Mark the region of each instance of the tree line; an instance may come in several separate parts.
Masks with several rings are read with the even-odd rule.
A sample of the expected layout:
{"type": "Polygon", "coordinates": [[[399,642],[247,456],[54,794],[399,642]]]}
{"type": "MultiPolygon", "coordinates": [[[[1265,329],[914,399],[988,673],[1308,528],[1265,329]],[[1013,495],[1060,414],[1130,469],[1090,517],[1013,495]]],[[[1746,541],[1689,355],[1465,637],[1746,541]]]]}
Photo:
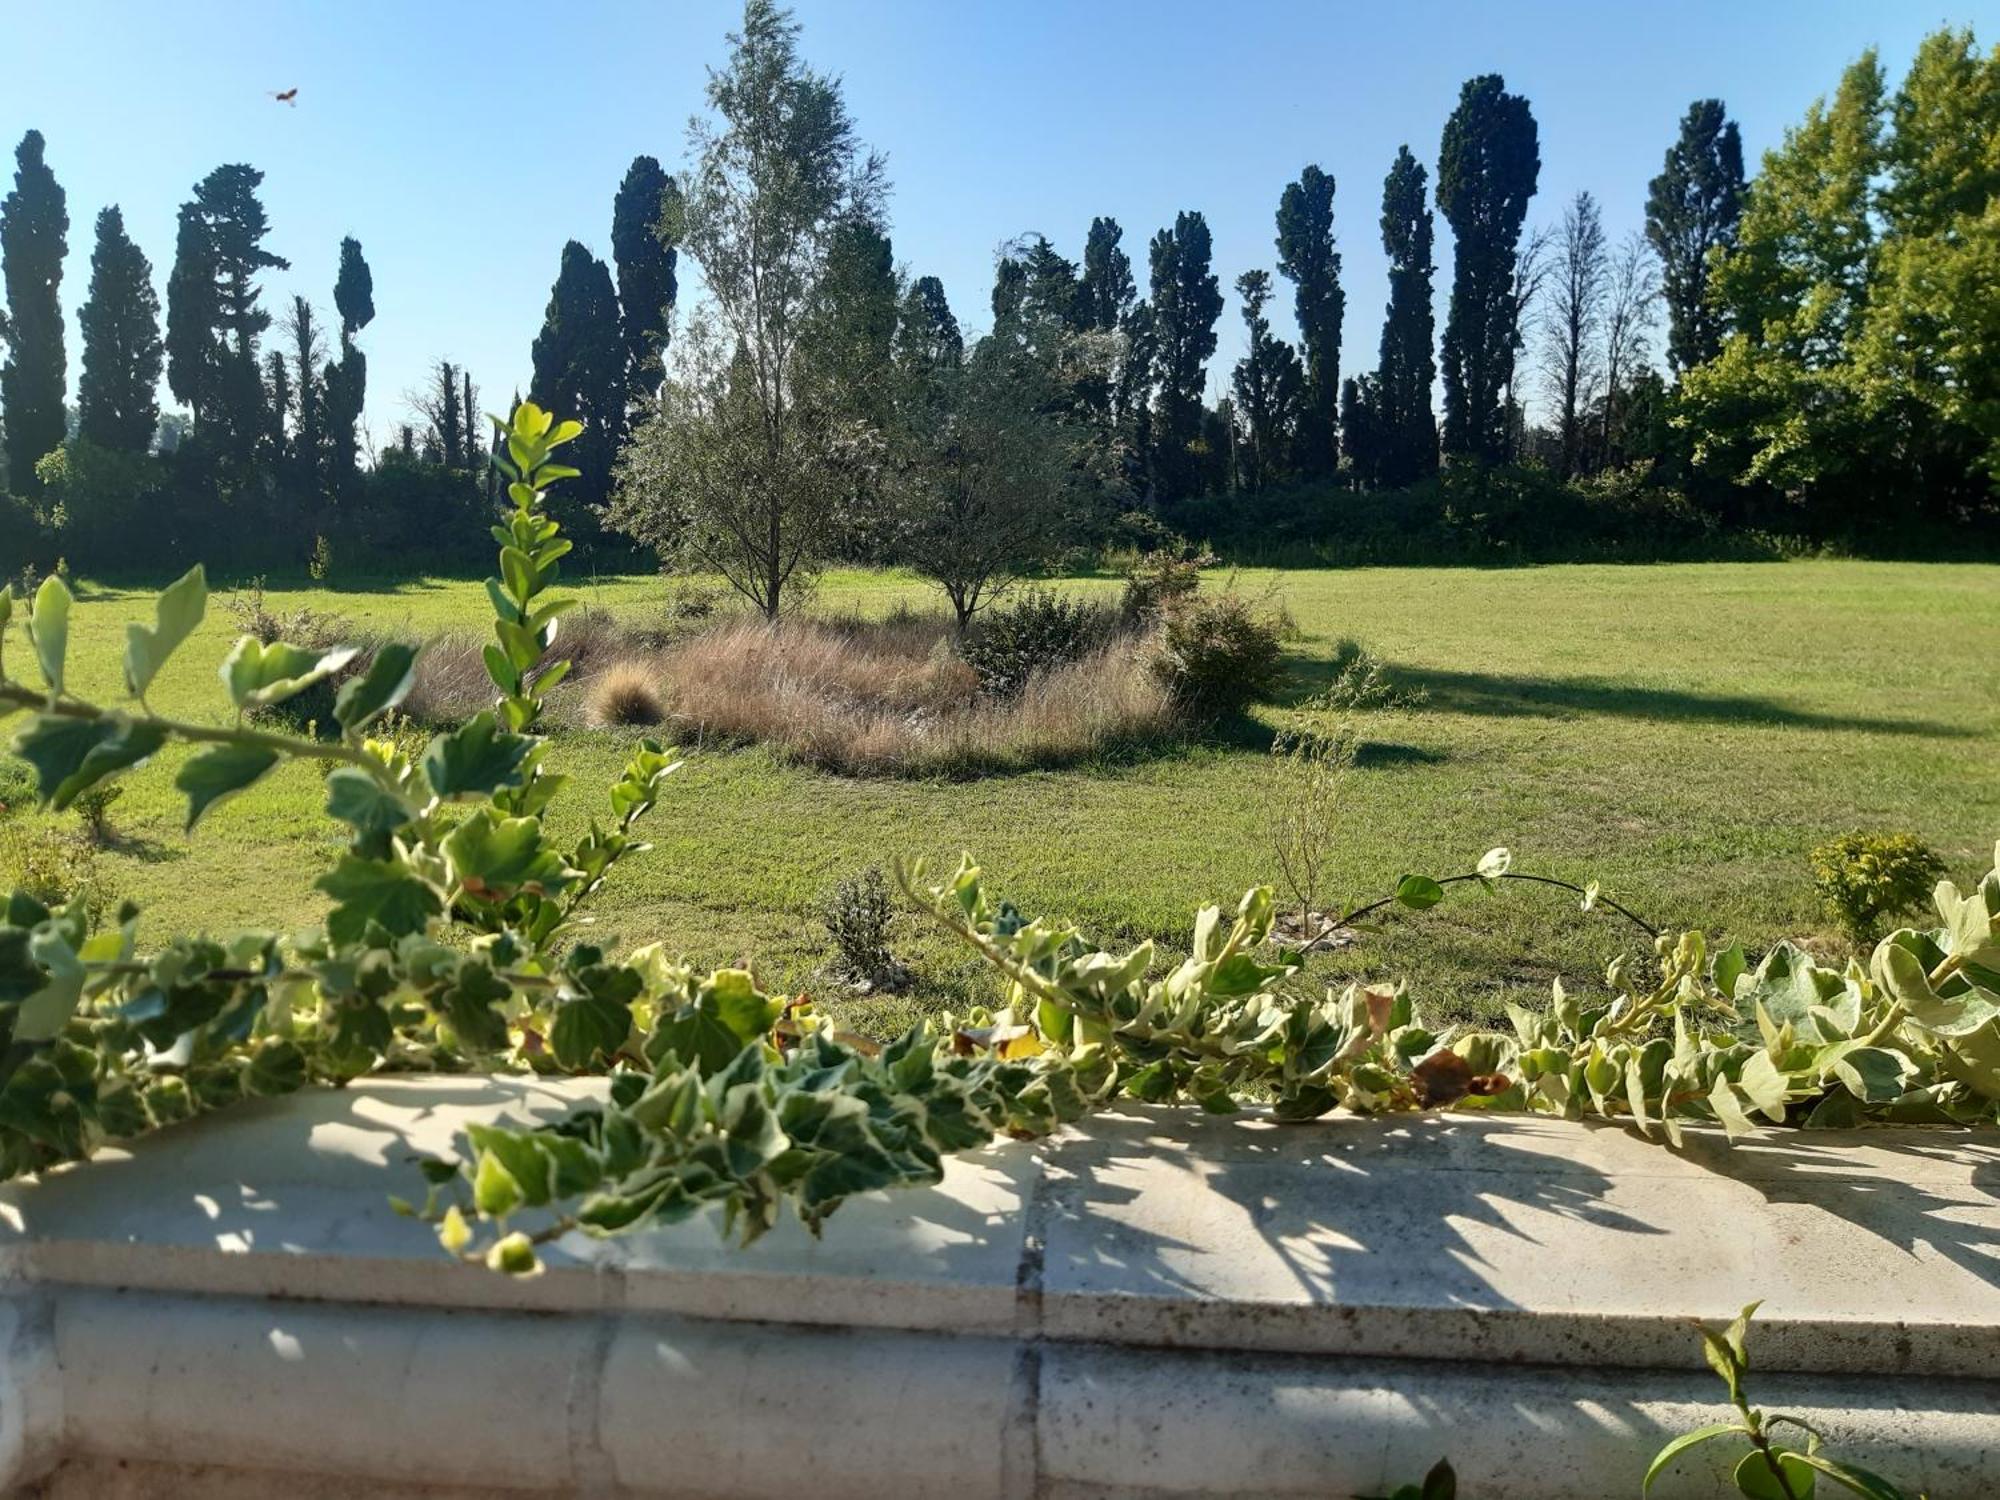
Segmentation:
{"type": "MultiPolygon", "coordinates": [[[[1469,515],[1487,518],[1466,549],[1508,544],[1491,519],[1508,511],[1559,551],[1566,533],[1782,533],[1857,541],[1992,519],[2000,459],[2000,338],[1989,288],[2000,283],[2000,58],[1953,29],[1929,36],[1897,88],[1869,52],[1748,177],[1738,128],[1716,99],[1691,104],[1645,192],[1644,229],[1613,245],[1588,191],[1531,227],[1542,149],[1532,106],[1495,74],[1467,80],[1442,128],[1433,167],[1404,145],[1382,179],[1378,225],[1390,282],[1371,369],[1349,355],[1334,176],[1310,164],[1277,195],[1271,262],[1235,276],[1246,349],[1208,399],[1224,299],[1206,218],[1186,210],[1131,253],[1115,217],[1094,218],[1074,260],[1039,233],[1008,244],[997,259],[987,332],[968,340],[938,280],[898,265],[888,233],[884,163],[862,143],[835,81],[804,64],[796,23],[770,0],[749,0],[678,182],[650,155],[636,158],[614,197],[609,265],[576,240],[565,245],[532,357],[534,399],[586,423],[565,523],[586,549],[638,544],[719,573],[771,614],[830,559],[904,562],[935,572],[964,617],[1019,572],[1175,528],[1235,542],[1275,536],[1322,546],[1388,527],[1420,546],[1469,515]],[[1453,248],[1444,328],[1434,327],[1439,216],[1453,248]],[[705,299],[678,307],[680,255],[701,267],[705,299]],[[1272,328],[1277,298],[1289,300],[1295,340],[1272,328]]],[[[447,359],[407,401],[416,420],[369,455],[360,435],[373,285],[358,242],[344,240],[330,323],[296,297],[273,332],[257,279],[277,268],[253,167],[218,167],[183,206],[162,325],[149,265],[112,206],[99,214],[74,410],[68,408],[60,288],[68,227],[64,197],[31,130],[0,214],[6,360],[0,379],[12,528],[37,524],[92,566],[138,560],[130,517],[144,512],[148,550],[251,538],[281,556],[421,547],[443,508],[489,506],[476,386],[447,359]],[[160,375],[185,414],[158,410],[160,375]]]]}

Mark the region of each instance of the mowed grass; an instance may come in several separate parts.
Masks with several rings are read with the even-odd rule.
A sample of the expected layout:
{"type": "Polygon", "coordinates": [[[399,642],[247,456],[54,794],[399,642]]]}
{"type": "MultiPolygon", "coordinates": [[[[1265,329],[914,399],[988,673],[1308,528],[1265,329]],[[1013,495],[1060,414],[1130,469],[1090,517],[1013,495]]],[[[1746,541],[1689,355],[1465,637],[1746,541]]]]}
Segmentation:
{"type": "MultiPolygon", "coordinates": [[[[1786,936],[1840,951],[1810,889],[1806,852],[1849,828],[1913,831],[1939,849],[1961,879],[1986,869],[2000,824],[2000,567],[1826,562],[1778,564],[1244,573],[1234,586],[1281,599],[1300,629],[1289,647],[1295,695],[1311,691],[1343,637],[1365,642],[1424,703],[1371,719],[1347,806],[1338,884],[1355,899],[1389,889],[1402,873],[1464,871],[1492,844],[1512,846],[1517,869],[1588,881],[1665,927],[1696,926],[1757,949],[1786,936]]],[[[771,986],[834,998],[817,903],[834,881],[869,864],[920,856],[945,869],[969,849],[1024,912],[1062,914],[1105,943],[1183,942],[1195,907],[1273,878],[1269,734],[1289,710],[1275,703],[1218,740],[1110,763],[965,782],[848,779],[778,764],[760,749],[692,753],[647,828],[655,849],[624,864],[598,910],[599,940],[613,946],[658,940],[704,964],[752,958],[771,986]]],[[[170,756],[128,778],[102,871],[145,911],[141,934],[304,924],[323,908],[311,884],[339,847],[312,767],[292,765],[183,834],[170,756]]],[[[1313,975],[1407,979],[1427,1013],[1445,1019],[1492,1016],[1506,1000],[1543,1001],[1552,976],[1588,986],[1633,932],[1550,892],[1513,885],[1490,897],[1460,892],[1429,914],[1395,913],[1352,949],[1314,960],[1313,975]]],[[[484,624],[487,605],[478,581],[425,580],[395,586],[272,590],[271,607],[334,611],[378,631],[420,635],[484,624]]],[[[895,935],[922,982],[908,998],[845,1001],[856,1024],[888,1031],[916,1012],[995,998],[977,964],[910,917],[895,935]]],[[[83,694],[112,697],[124,620],[150,616],[146,591],[83,585],[71,634],[72,686],[83,694]]],[[[158,711],[221,721],[226,707],[214,670],[236,627],[218,601],[152,693],[158,711]]],[[[553,819],[566,838],[596,809],[633,736],[591,731],[558,736],[548,762],[578,778],[553,819]]],[[[918,582],[892,574],[840,572],[825,579],[815,609],[873,614],[927,597],[918,582]]],[[[661,606],[661,580],[622,576],[574,583],[588,603],[635,619],[661,606]]],[[[1101,577],[1063,586],[1115,590],[1101,577]]]]}

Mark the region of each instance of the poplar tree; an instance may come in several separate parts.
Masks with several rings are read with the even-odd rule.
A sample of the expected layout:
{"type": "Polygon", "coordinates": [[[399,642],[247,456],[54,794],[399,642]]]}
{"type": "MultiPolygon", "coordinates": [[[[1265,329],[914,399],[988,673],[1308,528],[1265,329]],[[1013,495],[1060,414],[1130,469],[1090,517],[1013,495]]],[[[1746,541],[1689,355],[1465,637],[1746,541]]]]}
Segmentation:
{"type": "Polygon", "coordinates": [[[1137,293],[1129,256],[1122,248],[1122,228],[1114,218],[1094,217],[1087,237],[1079,289],[1079,321],[1083,327],[1109,333],[1119,328],[1137,293]]]}
{"type": "Polygon", "coordinates": [[[114,204],[98,214],[89,294],[80,314],[82,345],[78,392],[79,436],[85,441],[111,451],[146,453],[158,424],[157,384],[163,367],[158,299],[152,285],[150,263],[126,233],[120,209],[114,204]]]}
{"type": "Polygon", "coordinates": [[[348,236],[342,240],[334,294],[335,309],[339,320],[339,361],[328,361],[323,373],[328,470],[332,488],[337,494],[350,489],[358,467],[359,425],[366,407],[367,361],[355,338],[375,316],[372,275],[358,240],[348,236]]]}
{"type": "Polygon", "coordinates": [[[1176,500],[1196,494],[1202,481],[1197,446],[1202,435],[1207,362],[1217,346],[1216,323],[1224,304],[1217,277],[1211,272],[1211,234],[1201,213],[1182,211],[1172,228],[1157,232],[1150,249],[1152,336],[1156,341],[1157,414],[1152,429],[1154,481],[1163,499],[1176,500]]]}
{"type": "Polygon", "coordinates": [[[62,443],[66,429],[66,370],[63,317],[59,297],[69,226],[65,193],[44,160],[44,139],[39,131],[30,129],[17,146],[14,188],[0,204],[0,282],[4,282],[8,330],[7,358],[0,368],[0,414],[4,414],[10,487],[18,494],[36,490],[35,464],[62,443]]]}
{"type": "Polygon", "coordinates": [[[1438,433],[1431,399],[1435,377],[1433,291],[1434,218],[1426,200],[1426,171],[1404,145],[1384,181],[1381,221],[1382,242],[1389,267],[1390,292],[1374,382],[1355,388],[1373,446],[1372,478],[1391,488],[1409,485],[1437,471],[1439,452],[1438,433]]]}
{"type": "Polygon", "coordinates": [[[1741,140],[1737,124],[1726,118],[1723,102],[1709,98],[1692,103],[1682,121],[1678,138],[1666,153],[1663,171],[1650,182],[1646,213],[1646,235],[1661,263],[1661,288],[1669,319],[1668,359],[1676,373],[1711,359],[1719,352],[1725,330],[1722,315],[1709,296],[1710,262],[1735,246],[1746,190],[1741,140]]]}
{"type": "Polygon", "coordinates": [[[1302,427],[1318,415],[1309,406],[1309,382],[1291,345],[1274,337],[1263,310],[1271,294],[1270,274],[1260,269],[1243,273],[1236,281],[1250,350],[1235,366],[1232,379],[1235,411],[1245,430],[1247,450],[1236,465],[1245,489],[1257,490],[1285,479],[1291,454],[1308,446],[1299,441],[1302,427]]]}
{"type": "Polygon", "coordinates": [[[1508,452],[1506,393],[1511,385],[1521,334],[1515,275],[1520,232],[1539,174],[1538,131],[1526,99],[1507,92],[1503,77],[1491,73],[1468,80],[1442,134],[1436,191],[1438,205],[1455,232],[1453,288],[1443,345],[1445,403],[1444,450],[1489,462],[1501,460],[1508,452]]]}
{"type": "Polygon", "coordinates": [[[1337,250],[1333,224],[1335,179],[1311,164],[1283,191],[1276,217],[1279,272],[1294,283],[1294,307],[1304,360],[1305,406],[1298,427],[1298,463],[1304,478],[1330,479],[1338,467],[1339,368],[1345,298],[1340,283],[1341,258],[1337,250]]]}

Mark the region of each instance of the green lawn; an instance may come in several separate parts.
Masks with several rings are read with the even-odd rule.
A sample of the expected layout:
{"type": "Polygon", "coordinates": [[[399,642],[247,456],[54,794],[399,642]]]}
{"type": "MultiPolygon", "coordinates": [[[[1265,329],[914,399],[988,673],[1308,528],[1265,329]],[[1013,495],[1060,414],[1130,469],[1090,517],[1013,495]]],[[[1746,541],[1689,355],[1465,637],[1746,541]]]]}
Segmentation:
{"type": "MultiPolygon", "coordinates": [[[[1588,880],[1664,925],[1698,925],[1756,947],[1788,935],[1834,946],[1807,882],[1805,851],[1848,827],[1913,830],[1939,849],[1962,878],[1985,869],[2000,827],[2000,567],[1802,561],[1794,564],[1250,573],[1237,586],[1280,594],[1301,629],[1289,650],[1303,691],[1344,636],[1361,639],[1428,700],[1375,722],[1352,786],[1342,884],[1357,896],[1388,887],[1402,872],[1464,870],[1491,844],[1512,845],[1518,869],[1588,880]]],[[[947,862],[969,848],[1025,911],[1066,913],[1104,940],[1180,939],[1197,904],[1234,897],[1274,873],[1268,851],[1269,757],[1250,735],[1115,764],[959,783],[846,780],[778,765],[758,749],[693,756],[649,825],[655,851],[625,864],[599,915],[611,944],[658,939],[706,964],[752,955],[773,985],[826,992],[816,898],[840,876],[900,854],[947,862]]],[[[310,883],[337,845],[310,768],[295,766],[213,814],[193,839],[183,836],[169,766],[138,772],[113,812],[119,839],[101,863],[117,891],[145,907],[144,932],[300,924],[319,909],[310,883]]],[[[1544,996],[1551,975],[1588,983],[1628,933],[1546,892],[1517,887],[1394,918],[1352,951],[1315,961],[1327,971],[1406,978],[1432,1014],[1490,1014],[1504,997],[1544,996]]],[[[483,623],[487,608],[478,582],[425,580],[391,587],[273,592],[271,605],[336,611],[377,629],[418,633],[483,623]]],[[[150,613],[145,592],[83,586],[69,653],[75,690],[110,697],[124,621],[150,613]]],[[[235,623],[218,604],[152,694],[158,711],[221,719],[224,700],[213,673],[235,623]]],[[[853,1003],[856,1022],[887,1028],[909,1008],[989,995],[968,959],[906,925],[902,935],[924,985],[912,1000],[853,1003]]],[[[623,754],[618,734],[564,735],[550,760],[580,776],[556,822],[576,829],[623,754]]],[[[924,591],[896,575],[844,573],[827,578],[817,608],[876,612],[924,591]]],[[[591,604],[634,614],[658,607],[658,580],[614,577],[577,585],[591,604]]]]}

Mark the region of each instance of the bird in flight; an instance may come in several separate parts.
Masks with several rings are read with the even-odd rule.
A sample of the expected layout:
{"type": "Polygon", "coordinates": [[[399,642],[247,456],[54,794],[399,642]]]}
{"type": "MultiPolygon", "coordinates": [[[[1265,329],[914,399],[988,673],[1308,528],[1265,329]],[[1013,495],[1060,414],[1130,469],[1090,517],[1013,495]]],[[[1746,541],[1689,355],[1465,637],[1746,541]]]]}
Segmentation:
{"type": "Polygon", "coordinates": [[[291,106],[296,107],[296,100],[299,90],[295,86],[284,91],[279,92],[273,91],[270,96],[279,101],[291,106]]]}

